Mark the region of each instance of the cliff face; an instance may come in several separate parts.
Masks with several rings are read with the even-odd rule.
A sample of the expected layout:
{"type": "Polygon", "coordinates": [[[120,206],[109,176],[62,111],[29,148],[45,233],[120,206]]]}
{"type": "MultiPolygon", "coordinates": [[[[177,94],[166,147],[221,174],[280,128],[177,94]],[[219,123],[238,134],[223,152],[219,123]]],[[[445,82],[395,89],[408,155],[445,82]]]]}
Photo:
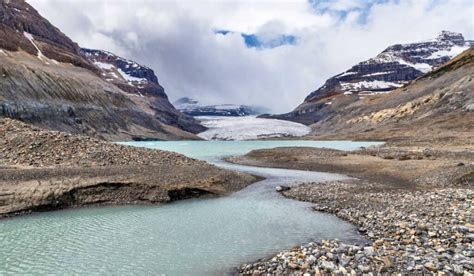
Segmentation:
{"type": "Polygon", "coordinates": [[[274,116],[278,118],[301,122],[307,124],[314,123],[338,111],[333,105],[333,98],[340,95],[347,96],[344,100],[339,99],[339,106],[355,102],[365,98],[392,91],[404,85],[443,64],[470,47],[472,41],[465,41],[463,36],[458,33],[443,31],[434,39],[422,42],[406,44],[399,44],[391,46],[375,57],[359,63],[348,70],[327,80],[323,86],[308,95],[303,103],[290,113],[274,116]]]}
{"type": "Polygon", "coordinates": [[[198,122],[174,109],[151,69],[143,70],[145,75],[140,75],[142,70],[125,70],[127,60],[118,57],[110,64],[116,64],[118,71],[122,66],[125,74],[112,81],[108,81],[106,70],[97,65],[93,59],[66,36],[37,13],[32,7],[22,0],[2,0],[0,7],[0,117],[9,117],[18,119],[51,129],[97,136],[108,139],[120,140],[127,139],[198,139],[192,134],[205,130],[198,122]],[[136,82],[135,79],[143,79],[147,82],[136,82]]]}

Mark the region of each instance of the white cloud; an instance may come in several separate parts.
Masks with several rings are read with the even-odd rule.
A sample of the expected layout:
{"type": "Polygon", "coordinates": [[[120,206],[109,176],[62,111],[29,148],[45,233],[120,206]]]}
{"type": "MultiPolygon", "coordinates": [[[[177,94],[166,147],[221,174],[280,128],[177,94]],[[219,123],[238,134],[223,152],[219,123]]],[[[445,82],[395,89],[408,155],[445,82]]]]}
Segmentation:
{"type": "Polygon", "coordinates": [[[183,96],[190,96],[209,103],[240,103],[266,105],[278,112],[288,111],[300,103],[309,92],[318,88],[327,78],[344,70],[358,62],[373,56],[391,44],[415,41],[432,38],[443,29],[461,32],[468,38],[474,37],[474,29],[472,21],[474,11],[470,0],[448,1],[409,0],[391,1],[372,5],[368,11],[367,1],[351,0],[341,0],[313,5],[306,1],[295,0],[230,2],[226,1],[181,1],[123,0],[109,1],[87,0],[28,0],[44,16],[82,46],[105,49],[135,60],[154,69],[170,97],[174,99],[183,96]],[[246,47],[238,34],[219,35],[213,32],[218,29],[249,33],[256,33],[264,39],[271,39],[279,34],[292,34],[298,37],[298,44],[262,50],[246,47]],[[340,12],[347,12],[342,18],[340,12]]]}

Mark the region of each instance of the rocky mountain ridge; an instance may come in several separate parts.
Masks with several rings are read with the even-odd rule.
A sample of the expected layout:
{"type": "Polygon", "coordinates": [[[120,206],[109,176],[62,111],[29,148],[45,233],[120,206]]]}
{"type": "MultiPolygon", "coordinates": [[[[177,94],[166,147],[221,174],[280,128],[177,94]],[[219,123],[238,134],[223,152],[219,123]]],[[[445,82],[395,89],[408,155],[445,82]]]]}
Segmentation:
{"type": "Polygon", "coordinates": [[[158,79],[153,70],[147,67],[130,60],[120,57],[112,53],[102,50],[81,48],[81,53],[89,61],[99,68],[101,72],[101,76],[107,81],[111,82],[123,89],[124,91],[137,94],[142,96],[147,95],[167,98],[163,87],[159,84],[158,79]]]}
{"type": "Polygon", "coordinates": [[[36,10],[23,0],[2,0],[0,6],[0,117],[8,117],[17,119],[50,129],[83,134],[116,140],[145,139],[199,139],[193,134],[206,130],[196,120],[177,111],[170,103],[153,70],[109,53],[95,50],[85,51],[40,15],[36,10]],[[118,74],[117,78],[109,81],[107,76],[113,73],[118,74]],[[109,66],[112,70],[105,70],[104,66],[109,66]],[[103,66],[96,66],[99,61],[103,66]],[[93,53],[93,58],[87,53],[93,53]]]}
{"type": "Polygon", "coordinates": [[[314,123],[337,111],[332,106],[334,97],[342,95],[347,96],[343,101],[349,104],[364,98],[392,91],[405,85],[417,78],[443,64],[473,45],[473,41],[466,41],[461,34],[447,31],[443,31],[434,39],[421,42],[406,44],[397,44],[389,47],[375,57],[359,63],[348,70],[327,80],[323,86],[308,95],[303,103],[290,113],[273,116],[275,117],[310,124],[314,123]]]}

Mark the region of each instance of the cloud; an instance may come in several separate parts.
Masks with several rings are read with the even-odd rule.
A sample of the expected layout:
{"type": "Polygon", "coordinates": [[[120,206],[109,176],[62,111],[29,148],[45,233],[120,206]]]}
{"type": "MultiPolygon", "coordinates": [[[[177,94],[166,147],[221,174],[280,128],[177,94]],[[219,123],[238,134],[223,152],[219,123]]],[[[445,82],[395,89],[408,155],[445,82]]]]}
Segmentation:
{"type": "Polygon", "coordinates": [[[118,0],[112,1],[82,0],[28,0],[44,16],[82,46],[109,50],[153,68],[169,96],[174,99],[184,96],[193,97],[205,103],[241,103],[267,106],[277,112],[289,111],[301,102],[308,93],[316,89],[329,77],[345,70],[357,62],[370,58],[391,44],[417,41],[435,37],[442,30],[460,31],[468,38],[474,37],[474,29],[472,21],[474,11],[471,0],[432,0],[391,0],[380,1],[351,0],[319,1],[282,0],[222,1],[186,1],[118,0]],[[249,42],[243,34],[257,42],[261,47],[249,47],[249,42]],[[223,35],[215,30],[227,30],[232,31],[223,35]]]}

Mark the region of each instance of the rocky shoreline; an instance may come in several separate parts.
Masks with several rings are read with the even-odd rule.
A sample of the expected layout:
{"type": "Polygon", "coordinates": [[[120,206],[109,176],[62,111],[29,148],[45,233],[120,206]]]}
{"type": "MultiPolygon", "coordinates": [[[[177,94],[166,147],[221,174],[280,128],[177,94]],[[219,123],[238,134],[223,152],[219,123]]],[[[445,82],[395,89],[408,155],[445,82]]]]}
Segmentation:
{"type": "Polygon", "coordinates": [[[345,244],[338,240],[316,241],[283,251],[272,257],[241,266],[238,273],[246,275],[263,275],[267,274],[288,275],[356,274],[371,273],[389,273],[459,275],[472,275],[474,270],[474,222],[473,155],[471,150],[438,154],[438,151],[403,150],[399,147],[385,146],[377,149],[365,149],[354,152],[346,152],[316,149],[312,150],[284,148],[254,151],[242,157],[231,158],[231,161],[242,164],[320,170],[347,173],[359,178],[354,180],[325,183],[306,183],[280,192],[286,197],[315,203],[314,210],[333,214],[358,226],[359,230],[368,240],[368,244],[345,244]],[[384,169],[375,174],[375,169],[382,160],[384,169]],[[404,163],[408,160],[420,163],[407,167],[404,163]],[[411,172],[394,172],[411,167],[411,172]],[[421,168],[429,168],[440,172],[426,171],[421,168]],[[359,167],[359,171],[353,170],[352,165],[359,167]]]}
{"type": "Polygon", "coordinates": [[[469,275],[474,269],[473,256],[474,227],[472,220],[474,201],[474,191],[470,189],[441,189],[434,191],[374,191],[370,188],[365,191],[354,194],[360,183],[337,183],[307,183],[282,193],[287,197],[316,203],[314,210],[331,213],[358,226],[360,232],[366,236],[371,242],[365,245],[351,245],[335,240],[313,242],[281,253],[271,259],[240,267],[240,273],[244,274],[267,273],[298,274],[311,273],[361,273],[374,272],[379,273],[388,272],[421,273],[444,272],[448,274],[461,274],[469,275]]]}
{"type": "Polygon", "coordinates": [[[224,170],[210,164],[175,153],[157,150],[124,146],[89,137],[45,130],[12,119],[0,119],[0,217],[11,216],[38,211],[80,207],[94,205],[123,204],[154,204],[195,197],[224,195],[240,189],[259,180],[260,178],[243,173],[224,170]]]}

